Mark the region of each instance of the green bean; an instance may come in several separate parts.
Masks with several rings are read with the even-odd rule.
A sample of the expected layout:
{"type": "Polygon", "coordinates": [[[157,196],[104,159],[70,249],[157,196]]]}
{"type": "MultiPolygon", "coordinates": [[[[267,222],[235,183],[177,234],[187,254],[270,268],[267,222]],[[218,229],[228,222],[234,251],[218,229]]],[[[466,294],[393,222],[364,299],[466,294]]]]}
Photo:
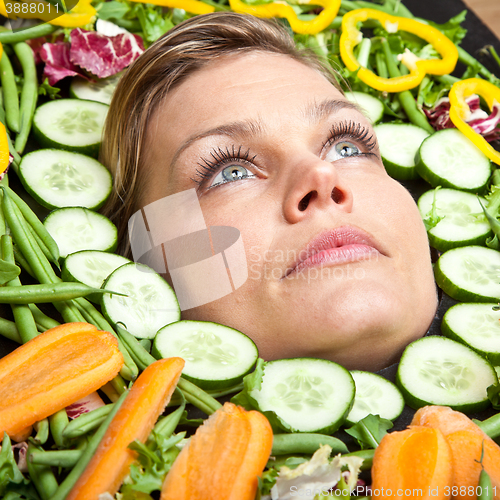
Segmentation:
{"type": "Polygon", "coordinates": [[[0,43],[4,44],[9,43],[15,43],[31,39],[45,36],[49,35],[55,31],[58,27],[45,23],[41,23],[41,24],[28,28],[18,32],[14,32],[10,30],[0,33],[0,43]]]}
{"type": "Polygon", "coordinates": [[[117,375],[109,382],[116,392],[120,395],[121,395],[126,392],[127,392],[127,386],[124,380],[121,376],[122,375],[117,375]]]}
{"type": "Polygon", "coordinates": [[[107,417],[96,432],[92,437],[77,463],[53,495],[51,500],[64,500],[73,487],[76,482],[85,469],[95,452],[99,444],[104,436],[109,425],[118,411],[125,398],[127,393],[123,393],[120,397],[107,417]]]}
{"type": "Polygon", "coordinates": [[[332,452],[336,454],[341,453],[347,453],[348,449],[344,442],[332,436],[312,433],[292,433],[290,434],[275,434],[273,438],[273,443],[271,455],[280,455],[301,453],[308,454],[312,454],[316,451],[323,445],[328,445],[332,448],[332,452]]]}
{"type": "Polygon", "coordinates": [[[71,421],[69,423],[63,430],[62,434],[65,439],[71,439],[79,437],[96,428],[102,423],[113,408],[113,404],[109,404],[83,414],[71,421]]]}
{"type": "Polygon", "coordinates": [[[8,320],[4,318],[0,317],[0,335],[11,340],[20,344],[23,343],[20,336],[17,328],[15,322],[8,320]]]}
{"type": "Polygon", "coordinates": [[[140,344],[140,343],[136,337],[135,337],[126,330],[120,326],[116,324],[116,331],[118,336],[121,340],[130,354],[130,355],[141,371],[148,367],[151,364],[157,360],[140,344]]]}
{"type": "Polygon", "coordinates": [[[483,65],[476,59],[462,48],[459,46],[457,46],[459,58],[459,61],[469,66],[475,66],[479,69],[479,74],[488,79],[495,79],[496,77],[483,65]]]}
{"type": "Polygon", "coordinates": [[[477,500],[492,500],[494,496],[493,492],[493,488],[490,476],[483,467],[480,474],[478,486],[480,491],[479,495],[477,496],[477,500]]]}
{"type": "Polygon", "coordinates": [[[92,288],[82,283],[70,282],[58,282],[60,283],[24,285],[20,288],[4,287],[0,287],[0,303],[20,304],[39,303],[48,303],[60,301],[66,301],[78,297],[84,296],[93,293],[110,293],[110,291],[92,288]]]}
{"type": "Polygon", "coordinates": [[[30,131],[38,97],[38,85],[36,69],[33,51],[25,41],[14,44],[14,50],[22,66],[24,78],[23,86],[21,91],[20,106],[20,131],[15,140],[15,149],[21,155],[27,142],[28,136],[30,131]]]}
{"type": "Polygon", "coordinates": [[[5,118],[8,128],[15,133],[19,133],[19,120],[20,116],[19,111],[19,101],[17,87],[13,69],[8,56],[4,51],[0,59],[0,79],[2,87],[3,100],[5,111],[5,118]]]}
{"type": "MultiPolygon", "coordinates": [[[[38,330],[35,321],[27,303],[23,305],[18,305],[11,301],[7,301],[11,306],[16,326],[23,344],[34,338],[38,335],[38,330]]],[[[12,239],[9,235],[4,235],[0,238],[3,259],[10,263],[14,263],[14,257],[13,250],[12,239]]],[[[5,287],[0,287],[0,293],[4,293],[13,295],[17,297],[21,294],[23,289],[19,277],[17,277],[7,283],[5,287]]]]}
{"type": "Polygon", "coordinates": [[[370,52],[371,48],[371,39],[369,38],[363,38],[360,44],[359,45],[359,50],[357,59],[359,64],[363,67],[368,68],[370,52]]]}
{"type": "Polygon", "coordinates": [[[180,420],[184,412],[185,408],[186,400],[183,394],[180,390],[176,388],[175,392],[179,393],[182,397],[182,401],[181,406],[171,413],[165,417],[160,420],[155,426],[153,430],[154,433],[163,436],[164,438],[168,438],[172,435],[180,420]]]}
{"type": "Polygon", "coordinates": [[[36,323],[43,327],[46,330],[53,328],[60,325],[60,323],[46,315],[34,304],[29,304],[30,309],[32,313],[36,323]]]}
{"type": "Polygon", "coordinates": [[[18,246],[14,245],[14,252],[15,260],[31,277],[35,278],[33,271],[24,257],[17,247],[18,246]]]}
{"type": "Polygon", "coordinates": [[[366,449],[364,450],[360,450],[353,452],[345,454],[344,456],[355,456],[359,457],[363,459],[363,463],[361,465],[361,470],[367,470],[371,469],[373,461],[373,458],[375,450],[373,449],[366,449]]]}
{"type": "Polygon", "coordinates": [[[386,64],[384,55],[380,52],[376,52],[375,55],[377,71],[378,75],[382,78],[388,78],[387,64],[386,64]]]}
{"type": "Polygon", "coordinates": [[[62,409],[49,417],[50,426],[50,430],[55,443],[59,448],[65,447],[66,443],[63,434],[65,427],[69,424],[69,420],[65,409],[62,409]]]}
{"type": "Polygon", "coordinates": [[[6,190],[20,211],[27,222],[33,229],[45,246],[52,257],[54,263],[58,264],[60,256],[57,244],[38,217],[24,200],[14,191],[10,188],[7,187],[6,190]]]}
{"type": "Polygon", "coordinates": [[[201,410],[209,416],[223,406],[217,401],[217,400],[195,385],[182,377],[180,377],[178,384],[179,389],[182,391],[187,401],[201,410]]]}
{"type": "Polygon", "coordinates": [[[49,422],[47,418],[45,418],[35,423],[34,427],[37,432],[35,436],[35,441],[41,445],[45,444],[49,436],[49,422]]]}
{"type": "Polygon", "coordinates": [[[482,431],[486,433],[490,438],[495,439],[500,436],[500,413],[498,413],[487,419],[482,421],[474,420],[475,423],[480,427],[482,431]]]}
{"type": "Polygon", "coordinates": [[[100,329],[112,333],[117,339],[119,349],[123,356],[124,362],[120,371],[121,376],[128,381],[135,380],[139,373],[139,369],[133,358],[131,356],[128,349],[117,335],[111,326],[94,307],[90,302],[83,300],[75,300],[74,303],[87,322],[94,325],[100,329]]]}
{"type": "Polygon", "coordinates": [[[112,403],[117,403],[115,402],[119,400],[120,395],[110,382],[108,382],[100,388],[100,391],[102,391],[112,403]]]}
{"type": "MultiPolygon", "coordinates": [[[[413,96],[409,90],[407,90],[402,92],[398,93],[398,98],[410,121],[430,133],[434,133],[434,130],[423,113],[419,109],[413,96]]],[[[387,67],[390,77],[394,78],[395,77],[401,76],[400,72],[396,64],[387,39],[382,39],[382,45],[386,60],[387,67]]]]}
{"type": "MultiPolygon", "coordinates": [[[[51,500],[58,487],[57,481],[50,467],[42,465],[36,465],[27,460],[28,472],[32,481],[42,500],[51,500]]],[[[38,448],[31,442],[28,446],[28,456],[35,450],[42,452],[44,451],[38,448]]]]}
{"type": "Polygon", "coordinates": [[[28,457],[29,462],[38,465],[44,465],[50,467],[72,468],[78,461],[83,453],[82,450],[69,450],[47,451],[43,451],[33,450],[28,457]]]}
{"type": "Polygon", "coordinates": [[[37,243],[33,239],[31,235],[26,229],[26,223],[20,211],[14,203],[6,190],[2,188],[3,189],[2,204],[3,212],[12,234],[15,242],[23,256],[26,259],[36,278],[41,283],[53,283],[57,278],[50,264],[45,257],[41,258],[37,243]]]}
{"type": "Polygon", "coordinates": [[[59,312],[63,318],[64,322],[85,322],[85,320],[78,310],[73,306],[72,301],[62,301],[60,302],[55,302],[54,306],[59,312]]]}

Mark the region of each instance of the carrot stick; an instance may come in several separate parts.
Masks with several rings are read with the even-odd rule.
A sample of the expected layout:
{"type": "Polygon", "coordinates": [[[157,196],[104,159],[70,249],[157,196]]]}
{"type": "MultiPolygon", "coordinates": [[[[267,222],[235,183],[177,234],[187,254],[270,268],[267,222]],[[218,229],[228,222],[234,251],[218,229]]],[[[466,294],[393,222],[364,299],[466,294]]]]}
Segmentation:
{"type": "Polygon", "coordinates": [[[109,426],[93,457],[65,500],[80,500],[97,499],[101,494],[108,492],[113,496],[118,490],[124,478],[129,472],[129,466],[136,457],[136,453],[127,447],[135,440],[145,442],[159,416],[163,411],[174,391],[184,365],[184,359],[174,357],[159,360],[148,366],[137,379],[122,405],[109,426]]]}
{"type": "Polygon", "coordinates": [[[449,498],[450,494],[446,488],[450,487],[452,476],[452,465],[450,448],[442,434],[436,429],[415,426],[400,432],[393,432],[384,436],[374,454],[372,470],[372,499],[377,500],[418,498],[422,500],[431,499],[441,500],[449,498]]]}
{"type": "Polygon", "coordinates": [[[451,449],[453,466],[453,480],[452,485],[458,488],[453,496],[470,500],[476,500],[476,489],[483,466],[493,483],[493,491],[495,499],[500,500],[500,447],[479,428],[474,422],[461,412],[455,411],[448,407],[436,406],[426,406],[417,411],[412,421],[412,425],[419,425],[439,429],[449,444],[451,449]],[[481,460],[483,445],[485,450],[481,466],[481,460]]]}
{"type": "Polygon", "coordinates": [[[31,425],[96,390],[116,375],[123,363],[123,358],[118,349],[117,341],[110,333],[97,330],[94,326],[86,323],[68,323],[53,328],[39,335],[0,360],[0,436],[4,431],[13,436],[31,425]]]}
{"type": "Polygon", "coordinates": [[[226,403],[223,407],[215,412],[196,432],[177,458],[166,478],[162,487],[161,500],[209,500],[214,498],[215,493],[218,500],[253,500],[258,486],[258,477],[262,472],[268,460],[272,447],[273,436],[271,427],[268,421],[261,413],[254,411],[249,412],[231,403],[226,403]]]}

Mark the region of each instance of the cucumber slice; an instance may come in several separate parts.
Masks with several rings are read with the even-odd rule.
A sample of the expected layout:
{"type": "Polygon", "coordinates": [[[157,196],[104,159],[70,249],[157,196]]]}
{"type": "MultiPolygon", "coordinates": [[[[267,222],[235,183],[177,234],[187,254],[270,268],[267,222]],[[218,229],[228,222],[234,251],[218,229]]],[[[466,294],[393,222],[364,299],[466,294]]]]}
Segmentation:
{"type": "Polygon", "coordinates": [[[137,338],[145,338],[150,339],[154,338],[158,330],[166,325],[180,320],[180,309],[177,299],[173,290],[163,278],[152,269],[145,265],[132,262],[120,267],[111,273],[104,283],[103,288],[112,287],[110,290],[127,294],[127,297],[108,294],[102,294],[102,310],[107,319],[113,324],[122,323],[127,331],[137,338]]]}
{"type": "Polygon", "coordinates": [[[329,434],[333,433],[343,423],[353,404],[355,389],[353,378],[345,368],[331,361],[309,358],[296,358],[272,361],[264,364],[264,372],[260,390],[253,389],[249,394],[257,404],[260,411],[269,412],[275,416],[274,421],[285,430],[291,430],[295,432],[315,432],[329,434]]]}
{"type": "Polygon", "coordinates": [[[175,356],[183,358],[186,362],[182,375],[203,389],[211,390],[228,388],[241,382],[244,376],[252,370],[258,358],[258,349],[252,340],[242,333],[234,329],[214,323],[201,321],[188,321],[184,320],[167,325],[159,330],[154,341],[152,353],[156,358],[165,358],[175,356]]]}
{"type": "Polygon", "coordinates": [[[102,215],[82,207],[68,207],[55,210],[48,215],[44,222],[45,227],[56,242],[59,248],[61,257],[64,258],[69,254],[83,250],[100,250],[110,252],[115,251],[117,244],[117,230],[115,225],[108,219],[102,215]]]}
{"type": "Polygon", "coordinates": [[[381,376],[374,373],[362,371],[352,370],[351,374],[354,380],[356,389],[354,403],[352,408],[346,419],[347,423],[353,425],[365,417],[369,414],[378,415],[383,418],[390,420],[394,420],[402,413],[404,406],[404,399],[401,393],[394,384],[381,376]]]}
{"type": "Polygon", "coordinates": [[[38,107],[33,117],[33,128],[35,136],[41,145],[48,148],[64,149],[92,156],[97,156],[100,147],[102,131],[109,106],[94,101],[75,99],[60,99],[48,102],[38,107]]]}
{"type": "MultiPolygon", "coordinates": [[[[62,281],[70,281],[83,283],[93,288],[101,288],[104,281],[114,270],[121,266],[130,262],[130,260],[122,256],[115,254],[101,251],[89,250],[85,250],[69,254],[64,261],[61,274],[62,281]]],[[[91,294],[87,298],[97,303],[101,302],[100,294],[96,295],[91,294]]]]}
{"type": "Polygon", "coordinates": [[[107,78],[96,80],[98,81],[89,81],[81,77],[74,77],[72,80],[69,91],[71,97],[80,99],[100,102],[109,105],[111,101],[113,93],[120,78],[121,74],[117,74],[107,78]]]}
{"type": "MultiPolygon", "coordinates": [[[[435,196],[436,204],[436,214],[442,218],[437,225],[428,231],[429,242],[431,246],[442,252],[452,248],[471,245],[482,245],[491,233],[491,229],[476,195],[462,191],[444,188],[437,190],[429,190],[418,199],[418,206],[423,220],[431,213],[435,196]]],[[[488,203],[484,198],[479,198],[485,207],[488,203]]]]}
{"type": "Polygon", "coordinates": [[[416,168],[421,177],[434,187],[441,186],[473,192],[481,192],[486,186],[491,174],[491,164],[489,160],[463,133],[456,129],[445,129],[436,132],[424,140],[419,150],[416,168]]]}
{"type": "Polygon", "coordinates": [[[384,105],[380,100],[373,96],[369,94],[362,92],[354,91],[352,92],[345,92],[345,97],[351,102],[358,105],[371,122],[374,124],[381,120],[383,116],[384,112],[384,105]]]}
{"type": "Polygon", "coordinates": [[[414,341],[405,350],[399,364],[396,381],[402,392],[408,405],[416,409],[426,405],[437,405],[448,406],[458,411],[467,412],[480,411],[488,407],[490,403],[487,396],[487,387],[497,382],[497,377],[492,365],[467,346],[444,337],[436,336],[431,336],[414,341]]]}
{"type": "Polygon", "coordinates": [[[466,344],[484,357],[494,365],[500,365],[500,311],[493,310],[495,303],[487,303],[471,304],[464,303],[454,305],[445,313],[441,327],[443,333],[448,337],[459,342],[466,344]]]}
{"type": "Polygon", "coordinates": [[[450,250],[442,254],[435,266],[435,276],[437,284],[443,291],[456,300],[466,302],[497,302],[500,298],[500,253],[495,250],[479,246],[467,246],[450,250]]]}
{"type": "Polygon", "coordinates": [[[46,149],[32,152],[24,156],[19,167],[20,178],[26,190],[42,205],[49,209],[53,209],[71,206],[78,206],[96,210],[102,206],[112,190],[112,178],[110,172],[100,163],[96,160],[84,155],[61,150],[46,149]]]}
{"type": "Polygon", "coordinates": [[[429,135],[427,131],[415,125],[409,124],[398,124],[386,123],[375,126],[374,130],[377,136],[380,151],[384,165],[388,174],[392,177],[399,180],[407,180],[420,178],[416,169],[415,158],[422,143],[429,135]]]}

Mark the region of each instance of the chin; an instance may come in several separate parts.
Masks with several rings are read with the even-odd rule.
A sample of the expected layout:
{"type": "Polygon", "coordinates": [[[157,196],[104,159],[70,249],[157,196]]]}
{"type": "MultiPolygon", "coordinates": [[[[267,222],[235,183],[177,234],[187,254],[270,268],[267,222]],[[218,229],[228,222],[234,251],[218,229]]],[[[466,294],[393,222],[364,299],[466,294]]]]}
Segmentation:
{"type": "Polygon", "coordinates": [[[345,284],[329,294],[320,294],[321,300],[312,300],[294,301],[286,311],[281,310],[281,329],[288,331],[288,342],[271,346],[269,350],[261,351],[261,356],[268,359],[277,359],[285,357],[315,357],[335,361],[349,369],[377,371],[398,361],[405,347],[414,340],[424,336],[434,316],[437,304],[434,293],[420,301],[412,298],[409,293],[376,281],[359,282],[356,286],[345,284]]]}

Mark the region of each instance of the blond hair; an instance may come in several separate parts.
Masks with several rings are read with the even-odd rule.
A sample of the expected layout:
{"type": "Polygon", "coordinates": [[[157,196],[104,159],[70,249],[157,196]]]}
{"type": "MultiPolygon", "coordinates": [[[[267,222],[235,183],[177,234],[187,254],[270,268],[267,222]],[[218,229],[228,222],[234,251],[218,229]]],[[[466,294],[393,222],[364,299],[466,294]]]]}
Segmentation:
{"type": "Polygon", "coordinates": [[[342,93],[336,74],[329,65],[322,62],[311,52],[298,49],[289,33],[276,22],[231,12],[220,12],[194,17],[174,27],[145,51],[128,69],[117,85],[106,120],[100,158],[114,176],[114,189],[103,211],[117,226],[121,253],[129,255],[129,241],[126,236],[129,217],[141,207],[137,206],[145,176],[139,174],[143,167],[147,129],[153,114],[167,93],[194,72],[222,56],[255,51],[286,55],[320,72],[342,93]]]}

